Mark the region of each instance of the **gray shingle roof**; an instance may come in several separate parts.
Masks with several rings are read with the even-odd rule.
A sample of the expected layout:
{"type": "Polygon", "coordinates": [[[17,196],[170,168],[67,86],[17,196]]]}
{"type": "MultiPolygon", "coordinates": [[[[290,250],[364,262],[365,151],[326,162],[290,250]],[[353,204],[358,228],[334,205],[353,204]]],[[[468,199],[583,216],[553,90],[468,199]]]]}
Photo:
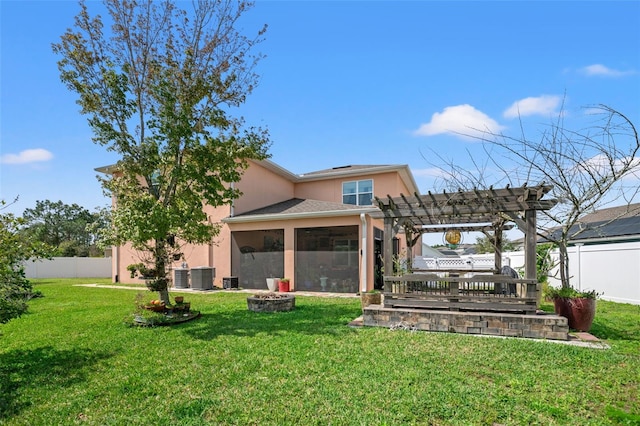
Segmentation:
{"type": "MultiPolygon", "coordinates": [[[[605,238],[609,239],[615,237],[632,236],[636,235],[640,236],[640,216],[636,216],[632,217],[626,217],[609,221],[608,220],[595,222],[591,222],[581,225],[583,226],[583,230],[570,239],[575,240],[594,239],[605,238]]],[[[576,225],[570,229],[570,235],[576,232],[580,229],[579,225],[576,225]]]]}
{"type": "MultiPolygon", "coordinates": [[[[601,209],[582,217],[577,224],[572,227],[569,232],[569,237],[572,242],[585,241],[590,240],[594,242],[598,240],[628,240],[635,237],[640,238],[640,203],[601,209]]],[[[560,231],[555,230],[552,235],[560,231]]]]}
{"type": "Polygon", "coordinates": [[[364,206],[359,206],[337,203],[308,199],[294,198],[237,215],[235,217],[257,216],[261,215],[284,214],[317,213],[332,211],[338,211],[361,210],[364,206]]]}
{"type": "Polygon", "coordinates": [[[391,167],[388,165],[345,165],[322,170],[305,173],[302,175],[305,176],[324,175],[328,174],[352,171],[375,170],[375,169],[391,167]]]}
{"type": "Polygon", "coordinates": [[[640,216],[640,203],[633,204],[601,209],[586,215],[579,220],[583,223],[590,223],[608,221],[616,219],[630,218],[633,217],[640,216]]]}

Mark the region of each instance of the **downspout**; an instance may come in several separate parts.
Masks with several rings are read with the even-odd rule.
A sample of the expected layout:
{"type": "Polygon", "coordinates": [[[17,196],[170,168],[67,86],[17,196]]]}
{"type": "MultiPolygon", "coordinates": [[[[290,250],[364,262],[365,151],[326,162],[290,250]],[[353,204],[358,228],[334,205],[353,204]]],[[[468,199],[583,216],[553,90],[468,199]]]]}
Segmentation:
{"type": "Polygon", "coordinates": [[[120,270],[120,246],[112,246],[112,275],[113,273],[112,280],[113,282],[118,283],[120,282],[119,272],[120,270]],[[115,266],[115,271],[113,270],[114,268],[115,266]]]}
{"type": "Polygon", "coordinates": [[[361,267],[361,283],[360,287],[361,289],[361,293],[367,292],[367,259],[368,255],[367,248],[367,221],[365,213],[361,213],[360,217],[362,224],[362,230],[361,253],[362,258],[361,267]]]}

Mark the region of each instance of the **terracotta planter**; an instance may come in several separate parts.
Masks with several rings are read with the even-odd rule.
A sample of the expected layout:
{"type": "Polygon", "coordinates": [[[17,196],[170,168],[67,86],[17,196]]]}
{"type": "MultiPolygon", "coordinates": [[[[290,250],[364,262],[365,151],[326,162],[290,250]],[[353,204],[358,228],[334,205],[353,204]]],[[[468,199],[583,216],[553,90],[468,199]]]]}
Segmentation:
{"type": "Polygon", "coordinates": [[[590,330],[596,311],[596,299],[590,298],[554,298],[554,309],[557,314],[567,318],[569,328],[574,330],[586,332],[590,330]]]}
{"type": "Polygon", "coordinates": [[[283,280],[281,280],[278,282],[278,286],[279,292],[289,292],[290,290],[290,283],[287,279],[287,281],[283,280]]]}

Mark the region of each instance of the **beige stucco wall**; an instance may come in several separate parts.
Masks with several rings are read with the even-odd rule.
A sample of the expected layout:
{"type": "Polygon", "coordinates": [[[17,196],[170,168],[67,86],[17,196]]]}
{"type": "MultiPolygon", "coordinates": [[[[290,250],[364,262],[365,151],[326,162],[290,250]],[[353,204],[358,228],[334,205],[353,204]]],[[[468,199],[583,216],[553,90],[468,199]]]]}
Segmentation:
{"type": "Polygon", "coordinates": [[[294,183],[275,173],[267,169],[257,162],[250,162],[250,166],[244,173],[240,182],[236,183],[236,188],[240,190],[243,195],[238,199],[234,201],[234,210],[235,214],[239,214],[291,199],[294,198],[294,183]]]}
{"type": "MultiPolygon", "coordinates": [[[[305,198],[340,203],[342,202],[342,182],[369,179],[374,179],[374,194],[379,197],[396,196],[402,193],[411,194],[398,172],[342,177],[319,181],[295,183],[255,162],[251,162],[251,166],[245,172],[240,182],[235,185],[244,194],[234,202],[233,209],[229,206],[215,208],[207,207],[206,211],[211,222],[221,224],[220,233],[210,245],[184,245],[181,250],[190,268],[201,266],[215,267],[216,272],[214,284],[221,288],[223,277],[231,276],[231,250],[232,246],[231,233],[235,231],[244,231],[278,229],[284,229],[284,260],[285,276],[290,278],[292,289],[296,288],[294,269],[295,253],[295,232],[296,228],[356,225],[360,230],[359,236],[361,245],[363,235],[362,222],[359,213],[353,213],[345,216],[306,218],[245,223],[223,223],[223,219],[245,212],[294,198],[305,198]]],[[[366,289],[373,289],[374,275],[374,241],[373,228],[385,229],[382,221],[371,219],[367,214],[366,223],[367,247],[360,251],[366,255],[366,272],[361,269],[360,274],[366,274],[366,289]]],[[[137,279],[131,279],[126,268],[129,264],[140,262],[139,257],[128,245],[114,250],[113,277],[117,276],[121,282],[141,282],[137,279]]],[[[180,267],[182,260],[173,263],[173,267],[180,267]]],[[[401,248],[407,247],[404,241],[401,237],[401,248]]],[[[417,250],[422,245],[415,245],[417,250]]]]}
{"type": "Polygon", "coordinates": [[[342,203],[342,184],[345,182],[357,181],[371,179],[374,181],[373,187],[374,195],[380,197],[386,197],[387,194],[398,195],[401,193],[407,194],[408,190],[406,186],[396,171],[377,174],[367,174],[356,176],[346,176],[316,181],[298,183],[295,187],[295,198],[310,199],[342,203]]]}
{"type": "MultiPolygon", "coordinates": [[[[204,208],[210,221],[221,225],[220,234],[214,238],[212,244],[202,245],[183,244],[181,248],[184,258],[190,268],[201,266],[216,267],[215,285],[222,286],[222,276],[228,276],[231,268],[230,259],[230,249],[225,252],[224,247],[230,247],[230,233],[228,227],[222,224],[222,219],[229,216],[230,212],[230,206],[222,206],[214,209],[210,207],[204,208]]],[[[119,282],[130,283],[138,283],[141,281],[137,278],[131,278],[127,266],[141,261],[140,254],[131,248],[130,244],[113,249],[113,280],[117,274],[119,282]]],[[[172,268],[179,268],[184,261],[180,260],[172,263],[172,268]]]]}

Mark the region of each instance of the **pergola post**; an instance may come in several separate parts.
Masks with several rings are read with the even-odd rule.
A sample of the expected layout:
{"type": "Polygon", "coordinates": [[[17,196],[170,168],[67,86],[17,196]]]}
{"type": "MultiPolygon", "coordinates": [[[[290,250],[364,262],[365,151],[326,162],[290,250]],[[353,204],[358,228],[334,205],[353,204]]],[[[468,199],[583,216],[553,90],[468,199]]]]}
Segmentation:
{"type": "MultiPolygon", "coordinates": [[[[393,218],[389,217],[385,217],[384,222],[384,267],[384,276],[388,276],[393,275],[393,236],[394,238],[393,229],[393,218]]],[[[387,293],[391,291],[390,285],[385,279],[384,284],[384,292],[387,293]]]]}
{"type": "Polygon", "coordinates": [[[405,227],[405,233],[406,255],[405,264],[407,271],[412,271],[413,247],[413,233],[410,227],[405,227]]]}
{"type": "MultiPolygon", "coordinates": [[[[537,240],[536,223],[536,210],[525,210],[525,223],[526,227],[525,234],[525,278],[530,279],[537,280],[537,267],[536,269],[537,259],[536,244],[537,240]]],[[[527,297],[536,297],[537,285],[527,285],[527,297]]]]}
{"type": "Polygon", "coordinates": [[[525,210],[525,222],[526,226],[525,237],[525,278],[530,279],[536,279],[536,214],[535,210],[525,210]]]}
{"type": "MultiPolygon", "coordinates": [[[[502,245],[503,241],[502,234],[503,230],[501,225],[495,224],[494,229],[493,241],[492,241],[494,248],[494,274],[500,274],[502,267],[502,245]]],[[[495,289],[496,293],[501,294],[503,291],[503,285],[500,283],[495,283],[495,289]]]]}

